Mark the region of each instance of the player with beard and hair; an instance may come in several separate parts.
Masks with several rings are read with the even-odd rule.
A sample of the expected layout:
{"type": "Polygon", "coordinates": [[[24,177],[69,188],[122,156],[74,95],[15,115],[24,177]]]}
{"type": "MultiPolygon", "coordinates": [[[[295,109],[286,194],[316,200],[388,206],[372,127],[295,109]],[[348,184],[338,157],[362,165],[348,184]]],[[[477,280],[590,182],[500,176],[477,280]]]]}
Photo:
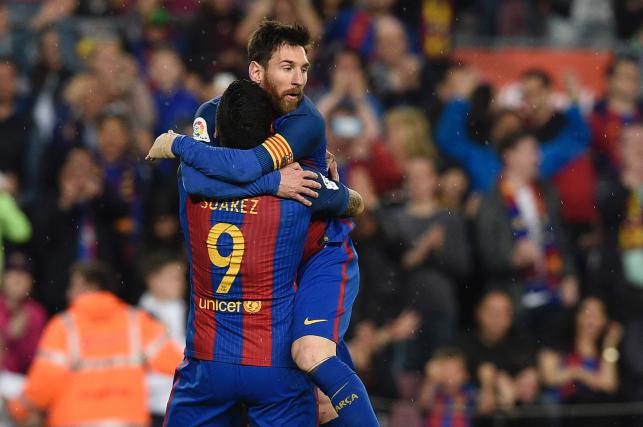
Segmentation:
{"type": "MultiPolygon", "coordinates": [[[[282,115],[274,123],[275,134],[267,139],[263,144],[250,150],[233,150],[199,144],[195,139],[210,143],[215,141],[213,121],[217,111],[218,99],[209,101],[200,107],[196,115],[193,138],[171,134],[160,135],[150,151],[150,158],[181,157],[183,164],[191,165],[210,178],[233,183],[254,183],[262,176],[297,159],[320,170],[326,170],[326,146],[324,121],[310,100],[303,95],[309,64],[306,57],[307,38],[305,29],[266,21],[252,36],[249,43],[249,77],[266,91],[282,115]]],[[[376,418],[364,386],[351,367],[337,357],[338,346],[348,326],[351,308],[357,293],[359,278],[356,253],[348,235],[352,227],[351,221],[338,219],[312,221],[308,234],[305,264],[300,268],[298,277],[299,291],[303,296],[295,305],[292,354],[294,361],[330,399],[341,420],[331,421],[337,425],[378,425],[376,418]]],[[[298,194],[286,194],[297,200],[306,200],[298,194]]]]}

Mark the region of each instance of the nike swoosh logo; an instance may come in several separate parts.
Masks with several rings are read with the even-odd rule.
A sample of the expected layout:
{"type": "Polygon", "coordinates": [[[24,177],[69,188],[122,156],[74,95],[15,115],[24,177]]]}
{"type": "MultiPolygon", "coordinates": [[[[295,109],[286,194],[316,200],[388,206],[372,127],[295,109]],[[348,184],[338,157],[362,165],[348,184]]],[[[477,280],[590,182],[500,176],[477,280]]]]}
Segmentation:
{"type": "Polygon", "coordinates": [[[329,320],[325,319],[319,319],[309,320],[307,317],[304,321],[304,325],[310,325],[322,322],[326,322],[329,320]]]}

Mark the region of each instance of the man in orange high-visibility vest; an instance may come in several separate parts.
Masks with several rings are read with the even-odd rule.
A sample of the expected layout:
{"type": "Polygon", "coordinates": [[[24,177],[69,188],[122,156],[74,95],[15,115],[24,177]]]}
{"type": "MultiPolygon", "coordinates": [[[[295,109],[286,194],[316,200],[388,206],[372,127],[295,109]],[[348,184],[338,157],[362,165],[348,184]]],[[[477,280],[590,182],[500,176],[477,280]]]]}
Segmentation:
{"type": "Polygon", "coordinates": [[[93,262],[76,264],[72,268],[68,296],[71,304],[68,310],[52,318],[42,336],[34,362],[29,371],[24,391],[19,397],[9,402],[9,411],[16,422],[23,425],[31,423],[46,411],[46,425],[51,426],[84,426],[108,425],[112,427],[136,427],[149,425],[149,415],[146,408],[145,372],[149,370],[172,374],[182,358],[181,350],[169,339],[164,327],[144,312],[124,303],[113,294],[113,282],[108,268],[102,264],[93,262]]]}

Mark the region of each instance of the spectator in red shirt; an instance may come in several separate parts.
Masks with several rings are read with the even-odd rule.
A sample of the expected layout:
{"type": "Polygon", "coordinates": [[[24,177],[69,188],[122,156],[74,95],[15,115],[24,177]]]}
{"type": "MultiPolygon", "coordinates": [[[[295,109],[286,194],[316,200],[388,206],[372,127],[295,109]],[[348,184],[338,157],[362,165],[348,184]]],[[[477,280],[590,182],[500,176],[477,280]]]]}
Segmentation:
{"type": "Polygon", "coordinates": [[[29,297],[31,291],[33,280],[31,265],[27,257],[21,253],[15,252],[8,257],[3,278],[0,299],[0,340],[5,346],[5,351],[1,366],[1,370],[22,374],[26,373],[34,356],[39,339],[47,319],[45,309],[29,297]]]}

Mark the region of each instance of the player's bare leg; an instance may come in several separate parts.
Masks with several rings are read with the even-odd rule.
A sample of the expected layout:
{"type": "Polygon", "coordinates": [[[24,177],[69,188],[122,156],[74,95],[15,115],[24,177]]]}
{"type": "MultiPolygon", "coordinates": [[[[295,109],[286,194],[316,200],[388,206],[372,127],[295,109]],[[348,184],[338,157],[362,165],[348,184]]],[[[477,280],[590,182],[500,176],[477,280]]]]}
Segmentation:
{"type": "Polygon", "coordinates": [[[293,358],[298,368],[306,373],[310,371],[323,361],[331,357],[336,356],[336,345],[332,340],[318,336],[308,335],[300,338],[293,342],[291,350],[293,358]]]}

